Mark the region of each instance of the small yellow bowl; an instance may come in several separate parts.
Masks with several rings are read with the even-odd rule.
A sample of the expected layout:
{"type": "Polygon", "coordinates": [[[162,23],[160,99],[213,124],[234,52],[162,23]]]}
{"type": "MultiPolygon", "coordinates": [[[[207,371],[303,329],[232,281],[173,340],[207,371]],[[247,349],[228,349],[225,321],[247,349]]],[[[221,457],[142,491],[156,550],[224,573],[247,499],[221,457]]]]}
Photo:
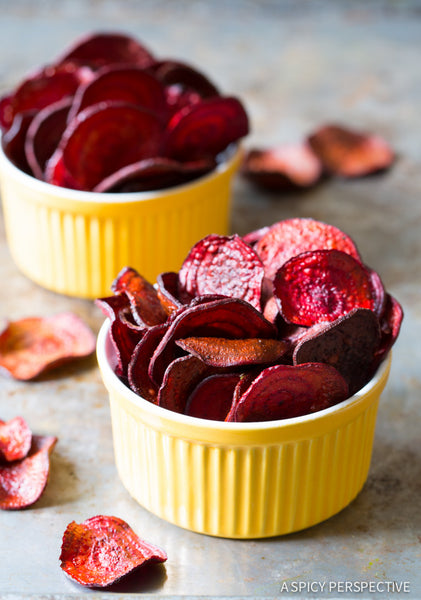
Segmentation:
{"type": "Polygon", "coordinates": [[[365,483],[370,465],[379,398],[388,378],[391,356],[383,363],[371,381],[354,396],[335,406],[310,415],[283,420],[254,423],[226,423],[185,416],[154,405],[135,394],[118,379],[113,370],[115,355],[109,335],[109,323],[107,319],[100,331],[97,344],[97,358],[104,383],[109,393],[115,457],[120,478],[128,491],[142,506],[165,520],[192,531],[228,538],[259,538],[291,533],[314,525],[336,514],[354,499],[365,483]]]}
{"type": "Polygon", "coordinates": [[[211,232],[224,235],[228,232],[231,190],[231,180],[241,161],[241,149],[237,146],[231,156],[211,173],[187,184],[153,192],[125,193],[104,193],[82,192],[51,185],[26,174],[14,166],[0,148],[0,185],[7,238],[11,254],[17,266],[26,276],[49,290],[76,297],[93,298],[109,295],[111,284],[118,272],[127,265],[133,266],[149,280],[154,281],[159,273],[178,269],[193,244],[211,232]]]}

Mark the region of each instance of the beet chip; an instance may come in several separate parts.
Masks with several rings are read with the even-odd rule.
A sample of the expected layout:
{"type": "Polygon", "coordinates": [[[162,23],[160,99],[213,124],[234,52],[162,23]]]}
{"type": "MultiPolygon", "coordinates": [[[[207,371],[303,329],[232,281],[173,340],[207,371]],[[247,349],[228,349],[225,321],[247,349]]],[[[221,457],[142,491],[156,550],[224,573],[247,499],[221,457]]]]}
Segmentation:
{"type": "Polygon", "coordinates": [[[390,167],[394,160],[394,154],[388,143],[380,136],[356,131],[336,125],[327,125],[322,127],[309,136],[308,140],[313,150],[321,160],[326,170],[330,173],[348,178],[364,176],[390,167]]]}
{"type": "Polygon", "coordinates": [[[124,267],[112,284],[112,290],[116,293],[125,293],[129,299],[131,308],[135,321],[141,326],[146,327],[156,325],[165,322],[167,314],[160,301],[156,289],[149,282],[134,269],[129,267],[124,267]]]}
{"type": "Polygon", "coordinates": [[[2,138],[2,146],[5,154],[16,167],[28,174],[32,174],[31,167],[28,162],[25,150],[25,142],[28,131],[35,115],[35,111],[26,111],[17,114],[14,118],[11,126],[4,134],[2,138]]]}
{"type": "Polygon", "coordinates": [[[94,68],[98,68],[104,65],[119,64],[133,64],[145,68],[154,63],[154,59],[151,53],[145,47],[132,37],[118,32],[99,32],[82,36],[75,41],[73,45],[66,50],[56,62],[61,63],[71,61],[76,63],[87,64],[94,68]]]}
{"type": "Polygon", "coordinates": [[[77,115],[67,127],[57,149],[47,164],[45,174],[46,182],[62,186],[72,181],[77,189],[90,191],[110,174],[127,165],[157,155],[163,129],[161,121],[155,114],[147,110],[127,103],[110,101],[90,106],[77,115]]]}
{"type": "Polygon", "coordinates": [[[352,310],[347,314],[330,323],[319,324],[309,329],[296,346],[293,356],[294,364],[313,362],[321,362],[330,364],[336,368],[348,383],[350,396],[361,389],[373,374],[374,357],[380,341],[380,331],[378,319],[371,310],[357,308],[352,310]]]}
{"type": "Polygon", "coordinates": [[[322,410],[346,399],[349,395],[348,386],[344,379],[333,366],[322,363],[307,363],[298,366],[284,365],[278,365],[266,368],[260,374],[251,384],[241,398],[230,415],[230,421],[266,421],[296,417],[322,410]]]}
{"type": "Polygon", "coordinates": [[[165,372],[162,383],[159,389],[157,404],[162,407],[180,413],[184,413],[189,396],[194,389],[200,382],[212,369],[195,356],[182,356],[172,361],[169,365],[165,372]]]}
{"type": "Polygon", "coordinates": [[[240,339],[236,340],[212,337],[189,337],[189,338],[177,340],[177,345],[187,352],[197,357],[207,365],[215,367],[231,367],[264,364],[272,364],[278,361],[286,352],[288,348],[288,344],[282,340],[272,339],[240,339]]]}
{"type": "Polygon", "coordinates": [[[188,161],[215,156],[227,148],[230,144],[247,135],[249,129],[248,118],[243,106],[240,101],[233,97],[217,97],[204,100],[186,107],[174,114],[167,127],[168,132],[163,148],[163,155],[183,161],[188,161]]]}
{"type": "Polygon", "coordinates": [[[31,447],[32,433],[24,419],[18,416],[7,422],[0,420],[0,462],[4,461],[9,462],[19,460],[25,457],[28,453],[31,447]]]}
{"type": "Polygon", "coordinates": [[[245,155],[241,169],[241,173],[257,186],[274,191],[286,191],[298,189],[304,189],[314,186],[322,176],[322,166],[320,161],[308,144],[287,145],[268,149],[252,149],[245,155]]]}
{"type": "Polygon", "coordinates": [[[157,275],[157,293],[160,301],[167,313],[168,314],[172,314],[182,306],[182,303],[179,299],[178,295],[179,277],[177,272],[165,272],[157,275]]]}
{"type": "Polygon", "coordinates": [[[234,373],[228,373],[226,374],[214,374],[207,377],[200,382],[190,396],[187,402],[185,412],[187,415],[200,418],[220,421],[224,421],[230,409],[233,399],[234,391],[242,375],[234,373]]]}
{"type": "Polygon", "coordinates": [[[0,509],[7,510],[13,510],[24,509],[35,503],[41,496],[48,482],[50,464],[49,457],[58,439],[52,436],[43,436],[33,435],[31,447],[25,458],[5,465],[0,465],[0,509]]]}
{"type": "Polygon", "coordinates": [[[168,326],[165,324],[156,325],[147,329],[144,335],[135,348],[129,361],[127,371],[128,379],[131,389],[136,393],[146,399],[155,403],[158,391],[158,386],[151,378],[148,373],[149,365],[152,356],[167,330],[168,326]]]}
{"type": "Polygon", "coordinates": [[[159,385],[162,380],[165,371],[170,362],[179,356],[176,341],[193,335],[198,336],[221,337],[236,339],[241,338],[272,338],[276,336],[276,331],[273,325],[266,320],[261,313],[254,309],[250,304],[239,299],[229,298],[224,298],[187,307],[175,317],[154,353],[149,366],[149,376],[159,385]]]}
{"type": "Polygon", "coordinates": [[[391,295],[387,293],[386,298],[386,303],[384,312],[381,317],[380,321],[381,335],[381,342],[375,358],[375,367],[380,364],[394,344],[399,334],[403,317],[403,309],[399,302],[391,295]]]}
{"type": "Polygon", "coordinates": [[[83,586],[92,587],[107,587],[116,582],[136,569],[148,563],[166,562],[167,556],[163,550],[139,538],[125,521],[116,517],[97,515],[79,524],[73,521],[67,527],[63,536],[60,560],[62,569],[69,577],[83,586]]]}
{"type": "Polygon", "coordinates": [[[287,323],[303,326],[310,326],[323,321],[332,321],[358,307],[373,310],[377,307],[377,294],[372,285],[370,271],[354,258],[346,253],[336,250],[317,250],[303,253],[291,259],[278,270],[274,280],[274,294],[277,300],[280,312],[287,323]]]}
{"type": "Polygon", "coordinates": [[[20,380],[31,380],[43,373],[73,359],[89,356],[95,351],[96,338],[88,326],[78,317],[71,313],[62,313],[48,318],[32,317],[10,322],[0,335],[0,366],[14,378],[20,380]]]}
{"type": "Polygon", "coordinates": [[[155,75],[161,82],[167,86],[176,86],[184,90],[191,90],[197,93],[201,99],[220,95],[218,89],[209,79],[209,78],[195,68],[182,62],[170,60],[164,60],[156,63],[152,68],[155,75]]]}
{"type": "Polygon", "coordinates": [[[67,118],[72,101],[72,99],[66,98],[45,108],[36,114],[29,126],[24,145],[24,149],[27,161],[31,169],[34,176],[41,180],[44,180],[44,175],[45,165],[56,149],[67,125],[67,118]]]}
{"type": "Polygon", "coordinates": [[[335,249],[343,251],[360,261],[360,257],[357,249],[351,238],[339,229],[332,225],[308,218],[293,218],[280,221],[271,226],[257,241],[255,249],[264,264],[266,277],[272,279],[277,271],[287,260],[305,251],[325,249],[335,249]]]}
{"type": "Polygon", "coordinates": [[[209,294],[221,294],[231,297],[243,299],[259,310],[264,274],[264,269],[261,261],[254,250],[236,234],[230,237],[213,234],[207,236],[195,244],[184,261],[179,272],[180,299],[187,301],[194,297],[209,294]]]}

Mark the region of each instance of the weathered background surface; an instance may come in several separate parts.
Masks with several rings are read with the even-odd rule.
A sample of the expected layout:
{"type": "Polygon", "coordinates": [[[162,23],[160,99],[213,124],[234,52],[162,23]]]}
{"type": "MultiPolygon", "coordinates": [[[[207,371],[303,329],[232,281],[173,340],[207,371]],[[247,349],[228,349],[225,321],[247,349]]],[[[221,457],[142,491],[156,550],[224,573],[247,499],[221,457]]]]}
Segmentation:
{"type": "MultiPolygon", "coordinates": [[[[421,2],[387,2],[179,1],[38,1],[0,1],[0,94],[10,89],[29,70],[52,59],[78,35],[95,29],[122,30],[135,34],[158,55],[175,57],[197,64],[227,91],[244,99],[254,127],[246,145],[266,145],[297,140],[321,123],[333,119],[383,134],[398,152],[398,161],[389,173],[354,182],[331,180],[301,197],[259,193],[238,177],[235,182],[231,230],[242,233],[289,216],[309,216],[333,223],[347,231],[355,239],[366,262],[380,273],[387,288],[404,305],[405,319],[400,338],[395,347],[391,376],[380,405],[372,464],[368,482],[356,500],[339,515],[302,533],[264,541],[233,541],[210,538],[178,529],[147,513],[130,498],[118,480],[114,466],[107,398],[94,358],[32,384],[22,384],[0,377],[0,418],[5,420],[22,413],[35,431],[60,437],[52,458],[51,479],[44,496],[30,511],[0,513],[0,598],[69,598],[82,593],[60,570],[58,562],[62,532],[71,520],[81,521],[98,513],[118,515],[128,521],[142,536],[163,546],[170,557],[165,567],[113,591],[117,594],[136,592],[165,596],[289,596],[281,591],[283,582],[373,581],[409,582],[411,593],[389,596],[420,598],[421,518],[421,467],[420,426],[421,404],[421,99],[421,2]]],[[[12,319],[73,309],[97,331],[103,319],[91,302],[62,297],[37,287],[20,274],[10,258],[0,220],[0,317],[12,319]]],[[[290,597],[318,597],[318,593],[305,590],[290,597]]]]}

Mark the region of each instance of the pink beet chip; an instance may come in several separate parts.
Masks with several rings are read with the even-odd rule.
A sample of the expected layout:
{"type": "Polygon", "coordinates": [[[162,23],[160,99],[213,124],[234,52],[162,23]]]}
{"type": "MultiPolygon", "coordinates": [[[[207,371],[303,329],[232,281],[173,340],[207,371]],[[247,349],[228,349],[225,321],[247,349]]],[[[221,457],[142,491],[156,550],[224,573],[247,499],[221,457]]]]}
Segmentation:
{"type": "Polygon", "coordinates": [[[22,459],[27,455],[31,446],[32,437],[32,433],[26,422],[22,417],[18,416],[6,422],[0,420],[0,463],[2,460],[9,462],[22,459]]]}

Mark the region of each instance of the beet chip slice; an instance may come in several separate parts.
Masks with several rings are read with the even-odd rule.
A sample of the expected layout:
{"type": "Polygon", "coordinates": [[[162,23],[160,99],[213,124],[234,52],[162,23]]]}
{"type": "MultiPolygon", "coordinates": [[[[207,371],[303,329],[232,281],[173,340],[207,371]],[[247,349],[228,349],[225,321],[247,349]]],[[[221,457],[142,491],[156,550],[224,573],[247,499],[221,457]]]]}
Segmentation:
{"type": "Polygon", "coordinates": [[[177,340],[177,345],[187,352],[199,358],[207,365],[215,367],[236,367],[263,364],[273,364],[282,358],[289,347],[285,341],[274,339],[259,339],[253,338],[236,340],[212,337],[191,337],[183,339],[177,340]]]}
{"type": "Polygon", "coordinates": [[[390,294],[386,294],[386,303],[384,312],[380,319],[381,337],[381,341],[375,359],[375,367],[377,367],[387,355],[394,344],[399,334],[404,314],[402,307],[398,301],[390,294]]]}
{"type": "Polygon", "coordinates": [[[160,301],[168,315],[173,313],[183,306],[182,302],[179,299],[178,295],[179,277],[177,272],[166,272],[158,274],[157,278],[157,293],[160,301]]]}
{"type": "Polygon", "coordinates": [[[159,80],[167,86],[176,86],[184,90],[192,90],[198,94],[201,98],[207,98],[215,96],[219,96],[219,92],[217,88],[209,79],[209,78],[195,68],[182,62],[170,60],[161,60],[152,67],[154,73],[159,80]]]}
{"type": "Polygon", "coordinates": [[[266,421],[296,417],[319,411],[334,405],[346,399],[349,395],[347,383],[337,370],[330,365],[322,363],[307,363],[298,366],[284,365],[278,365],[266,368],[254,380],[243,395],[230,416],[230,420],[243,422],[266,421]]]}
{"type": "Polygon", "coordinates": [[[69,577],[83,586],[92,587],[107,587],[116,582],[136,569],[148,563],[158,563],[168,560],[165,551],[139,538],[127,523],[121,519],[113,516],[97,515],[79,524],[73,521],[67,527],[63,536],[60,559],[62,569],[69,577]]]}
{"type": "Polygon", "coordinates": [[[206,99],[183,108],[174,114],[167,127],[167,136],[163,146],[163,156],[183,161],[195,160],[215,156],[224,150],[231,144],[248,134],[249,128],[247,113],[239,100],[233,97],[218,97],[206,99]]]}
{"type": "Polygon", "coordinates": [[[49,318],[33,317],[10,322],[0,335],[0,366],[15,379],[22,380],[31,380],[38,376],[42,373],[74,359],[88,356],[94,352],[96,341],[95,336],[89,327],[76,315],[69,313],[61,313],[49,318]]]}
{"type": "Polygon", "coordinates": [[[358,261],[346,253],[336,250],[318,250],[303,253],[291,259],[278,270],[274,280],[274,294],[277,300],[280,312],[287,323],[303,326],[310,326],[323,321],[332,321],[358,307],[375,310],[377,303],[377,294],[372,284],[370,271],[358,261]]]}
{"type": "Polygon", "coordinates": [[[310,145],[322,162],[326,171],[332,174],[348,178],[364,176],[390,167],[394,160],[394,153],[388,143],[380,136],[358,131],[332,124],[322,127],[309,136],[308,140],[310,145]]]}
{"type": "Polygon", "coordinates": [[[48,481],[50,466],[50,462],[49,457],[58,439],[53,436],[45,436],[33,435],[31,447],[25,458],[5,465],[0,465],[0,509],[7,510],[17,510],[27,508],[36,502],[41,496],[44,491],[48,481]]]}
{"type": "Polygon", "coordinates": [[[343,251],[361,261],[358,250],[351,238],[337,227],[309,218],[292,218],[280,221],[271,226],[258,240],[255,246],[255,250],[264,264],[266,277],[273,279],[276,272],[285,262],[294,256],[306,251],[324,249],[335,249],[343,251]]]}
{"type": "Polygon", "coordinates": [[[165,323],[148,328],[145,332],[144,335],[135,348],[130,359],[127,372],[129,384],[132,390],[139,395],[144,398],[155,403],[158,391],[158,386],[151,378],[148,371],[151,358],[166,332],[169,325],[165,323]]]}
{"type": "Polygon", "coordinates": [[[253,249],[236,234],[230,237],[210,234],[195,244],[184,261],[179,272],[180,299],[187,301],[194,297],[209,294],[219,294],[242,299],[248,302],[258,310],[260,310],[260,304],[264,271],[262,262],[253,249]]]}
{"type": "Polygon", "coordinates": [[[187,355],[177,358],[171,362],[165,372],[162,383],[159,389],[157,404],[162,407],[180,413],[185,413],[186,405],[190,394],[203,378],[211,372],[211,368],[196,357],[187,355]]]}
{"type": "Polygon", "coordinates": [[[160,301],[156,289],[147,280],[134,269],[130,267],[124,267],[118,275],[112,284],[112,290],[116,293],[125,293],[129,299],[133,317],[140,326],[146,327],[156,325],[165,322],[167,314],[160,301]]]}
{"type": "Polygon", "coordinates": [[[26,158],[34,176],[40,180],[44,180],[44,175],[45,165],[56,149],[65,130],[70,107],[72,103],[72,99],[66,98],[45,108],[36,114],[29,126],[26,137],[24,147],[26,158]]]}
{"type": "Polygon", "coordinates": [[[262,314],[245,301],[232,298],[224,298],[190,306],[180,312],[171,323],[165,335],[156,349],[150,362],[149,371],[150,378],[159,385],[162,380],[165,371],[170,362],[179,356],[178,348],[176,341],[180,339],[193,336],[222,337],[235,339],[242,338],[276,338],[276,328],[265,319],[262,314]]]}
{"type": "Polygon", "coordinates": [[[124,166],[157,155],[163,129],[161,121],[155,114],[145,109],[127,103],[110,101],[90,106],[78,114],[67,127],[57,149],[47,164],[45,174],[46,182],[62,186],[73,180],[78,189],[87,191],[91,190],[106,177],[124,166]]]}
{"type": "Polygon", "coordinates": [[[35,111],[26,111],[17,114],[14,118],[11,126],[4,134],[2,138],[2,147],[5,154],[14,165],[27,174],[32,174],[31,166],[28,162],[25,150],[25,142],[28,131],[35,115],[35,111]]]}
{"type": "Polygon", "coordinates": [[[312,187],[320,180],[322,173],[322,164],[316,155],[308,144],[287,145],[266,149],[255,148],[248,151],[243,160],[241,172],[244,176],[257,186],[263,188],[274,191],[284,191],[304,189],[312,187]]]}
{"type": "Polygon", "coordinates": [[[125,65],[121,66],[106,67],[97,72],[92,79],[84,85],[79,87],[75,95],[72,108],[69,117],[69,122],[80,112],[89,106],[105,101],[120,101],[136,105],[147,109],[165,119],[167,118],[168,110],[166,102],[166,97],[163,84],[153,75],[138,67],[125,65]]]}
{"type": "Polygon", "coordinates": [[[32,438],[32,433],[26,422],[22,417],[18,416],[7,422],[0,420],[0,463],[3,461],[9,462],[19,460],[25,457],[30,450],[32,438]]]}
{"type": "Polygon", "coordinates": [[[207,377],[200,382],[190,396],[186,405],[185,414],[195,417],[219,421],[224,421],[230,409],[233,399],[234,391],[242,375],[235,373],[227,373],[225,374],[214,374],[207,377]]]}
{"type": "Polygon", "coordinates": [[[293,355],[294,364],[313,362],[320,362],[330,364],[336,368],[348,383],[350,396],[365,385],[372,375],[375,353],[379,346],[380,338],[380,331],[378,317],[370,310],[357,308],[352,310],[347,314],[330,323],[321,323],[309,329],[296,346],[293,355]]]}
{"type": "Polygon", "coordinates": [[[118,64],[133,64],[145,68],[154,63],[154,58],[148,49],[142,44],[132,37],[118,32],[94,32],[96,33],[81,36],[55,61],[59,64],[70,61],[83,64],[89,65],[94,68],[98,68],[105,65],[118,64]]]}

